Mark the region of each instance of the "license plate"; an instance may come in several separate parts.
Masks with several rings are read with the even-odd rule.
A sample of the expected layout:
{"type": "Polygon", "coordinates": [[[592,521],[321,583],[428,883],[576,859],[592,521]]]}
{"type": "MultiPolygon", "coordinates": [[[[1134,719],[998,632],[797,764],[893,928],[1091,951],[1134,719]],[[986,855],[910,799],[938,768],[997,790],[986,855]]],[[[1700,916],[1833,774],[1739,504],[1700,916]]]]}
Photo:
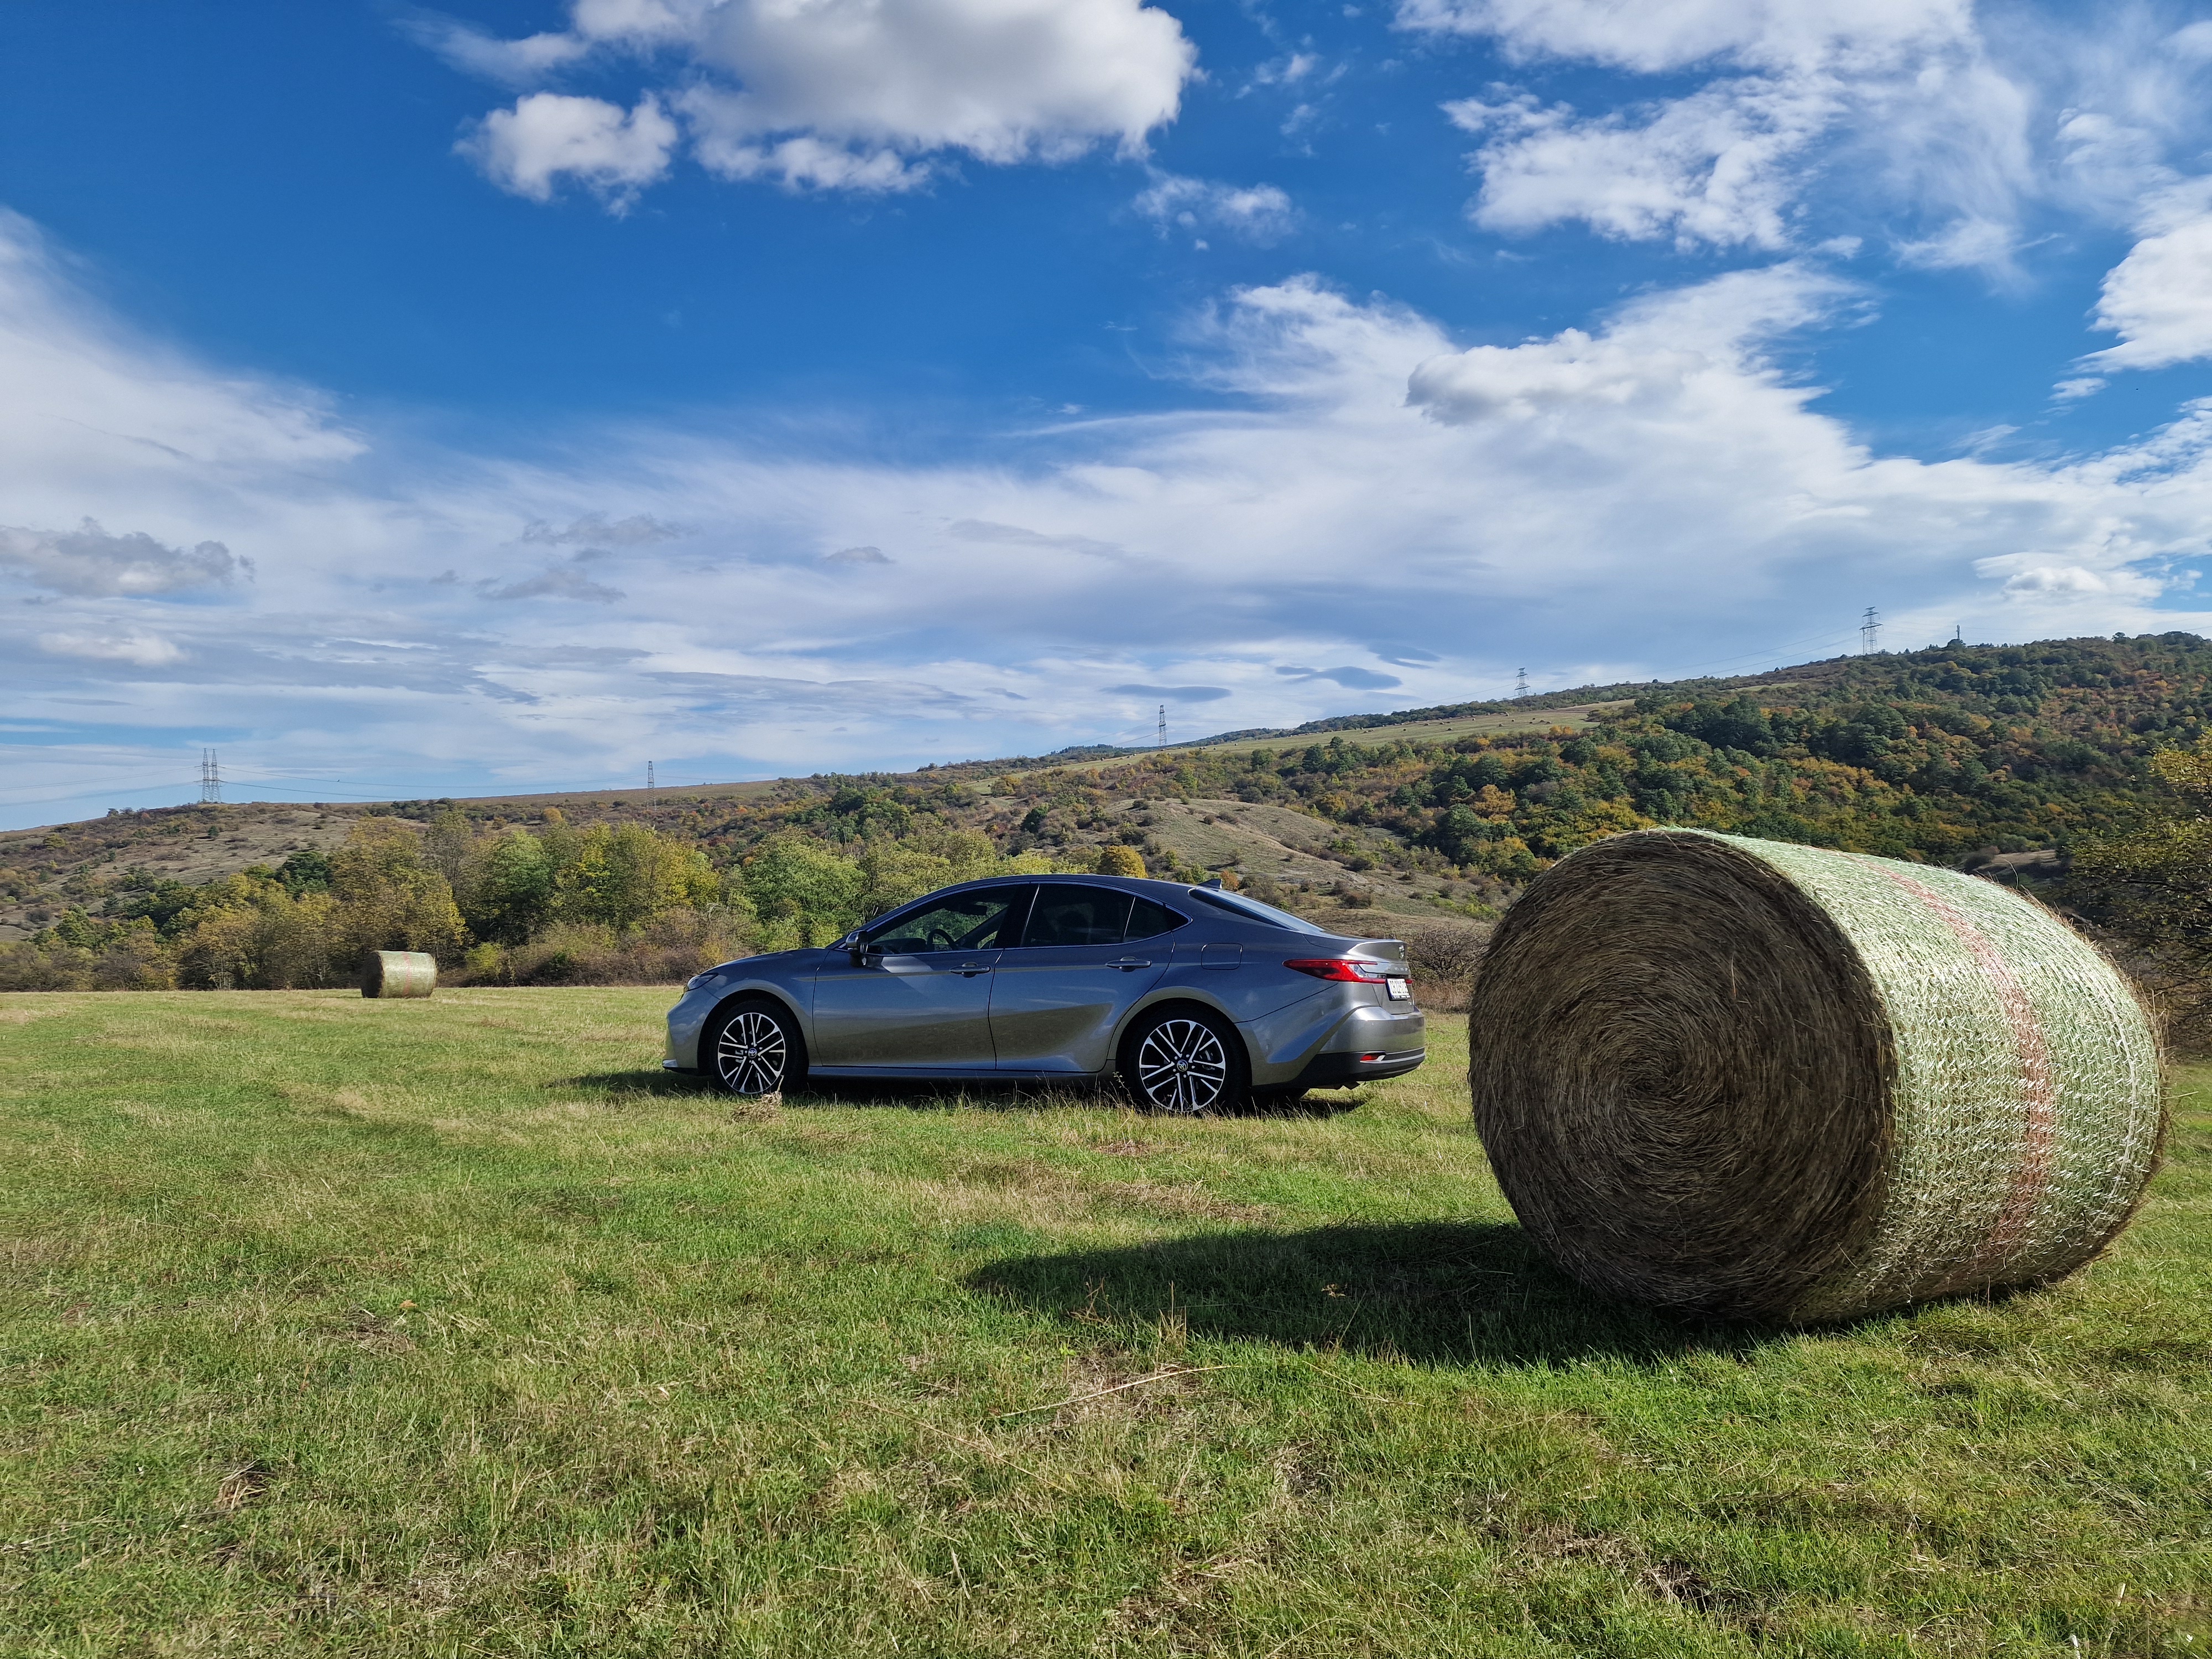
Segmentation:
{"type": "Polygon", "coordinates": [[[1385,980],[1388,998],[1391,1000],[1409,1000],[1412,995],[1408,981],[1405,978],[1389,977],[1385,980]]]}

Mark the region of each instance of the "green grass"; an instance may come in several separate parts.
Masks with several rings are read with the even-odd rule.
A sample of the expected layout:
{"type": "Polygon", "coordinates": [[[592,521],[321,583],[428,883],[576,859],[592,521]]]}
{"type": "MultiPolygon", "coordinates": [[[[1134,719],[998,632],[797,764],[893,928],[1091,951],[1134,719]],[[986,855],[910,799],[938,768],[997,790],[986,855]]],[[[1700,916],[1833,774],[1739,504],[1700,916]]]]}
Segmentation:
{"type": "Polygon", "coordinates": [[[1188,1123],[1142,1119],[1097,1101],[799,1099],[752,1115],[654,1070],[663,991],[449,992],[426,1004],[303,993],[0,998],[0,1652],[16,1654],[1325,1655],[2155,1654],[2212,1648],[2211,1073],[2184,1072],[2175,1144],[2142,1219],[2107,1261],[2056,1289],[1807,1334],[1681,1326],[1594,1302],[1534,1261],[1496,1192],[1465,1116],[1456,1020],[1439,1020],[1433,1064],[1347,1112],[1188,1123]]]}

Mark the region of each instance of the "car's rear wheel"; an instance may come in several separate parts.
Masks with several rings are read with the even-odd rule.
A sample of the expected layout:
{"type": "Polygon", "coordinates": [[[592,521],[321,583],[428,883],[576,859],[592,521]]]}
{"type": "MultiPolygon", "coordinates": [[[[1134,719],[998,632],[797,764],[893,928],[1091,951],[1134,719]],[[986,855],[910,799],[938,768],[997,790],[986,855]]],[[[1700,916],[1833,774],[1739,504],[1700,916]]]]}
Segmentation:
{"type": "Polygon", "coordinates": [[[803,1041],[792,1016],[778,1005],[763,999],[751,999],[718,1012],[702,1036],[701,1056],[703,1069],[720,1089],[734,1095],[757,1097],[776,1093],[803,1083],[806,1068],[803,1041]]]}
{"type": "Polygon", "coordinates": [[[1249,1069],[1242,1039],[1224,1020],[1202,1009],[1170,1006],[1144,1016],[1124,1041],[1121,1071],[1126,1085],[1144,1109],[1164,1114],[1193,1115],[1234,1109],[1243,1103],[1249,1093],[1249,1069]]]}

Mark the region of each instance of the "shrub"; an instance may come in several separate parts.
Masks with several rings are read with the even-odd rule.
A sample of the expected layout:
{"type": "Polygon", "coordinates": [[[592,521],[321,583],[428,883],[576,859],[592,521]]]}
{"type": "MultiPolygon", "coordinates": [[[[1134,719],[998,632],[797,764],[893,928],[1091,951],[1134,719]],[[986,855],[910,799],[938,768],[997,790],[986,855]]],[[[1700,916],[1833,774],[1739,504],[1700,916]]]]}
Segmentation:
{"type": "Polygon", "coordinates": [[[1116,843],[1101,847],[1097,855],[1095,872],[1102,875],[1142,878],[1146,873],[1145,861],[1141,854],[1132,846],[1116,843]]]}
{"type": "Polygon", "coordinates": [[[515,946],[482,945],[466,954],[459,979],[463,982],[518,985],[665,984],[679,982],[706,968],[744,954],[750,943],[731,911],[671,911],[623,933],[602,923],[555,922],[534,940],[515,946]]]}

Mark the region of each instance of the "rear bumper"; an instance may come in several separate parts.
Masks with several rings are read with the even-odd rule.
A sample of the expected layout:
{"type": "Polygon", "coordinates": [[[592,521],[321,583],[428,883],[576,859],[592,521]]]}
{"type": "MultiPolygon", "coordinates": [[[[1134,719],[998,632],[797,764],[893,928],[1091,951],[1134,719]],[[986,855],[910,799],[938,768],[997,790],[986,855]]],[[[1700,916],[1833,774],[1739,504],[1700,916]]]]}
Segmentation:
{"type": "Polygon", "coordinates": [[[1293,1089],[1338,1087],[1357,1083],[1401,1076],[1419,1067],[1425,1060],[1425,1048],[1377,1053],[1331,1052],[1316,1054],[1287,1086],[1293,1089]]]}
{"type": "Polygon", "coordinates": [[[1425,1018],[1410,1003],[1385,1001],[1380,987],[1331,984],[1325,992],[1242,1027],[1252,1057],[1252,1085],[1263,1091],[1320,1086],[1322,1077],[1340,1080],[1396,1075],[1419,1064],[1425,1050],[1425,1018]],[[1379,1061],[1363,1061],[1363,1055],[1382,1055],[1379,1061]]]}

